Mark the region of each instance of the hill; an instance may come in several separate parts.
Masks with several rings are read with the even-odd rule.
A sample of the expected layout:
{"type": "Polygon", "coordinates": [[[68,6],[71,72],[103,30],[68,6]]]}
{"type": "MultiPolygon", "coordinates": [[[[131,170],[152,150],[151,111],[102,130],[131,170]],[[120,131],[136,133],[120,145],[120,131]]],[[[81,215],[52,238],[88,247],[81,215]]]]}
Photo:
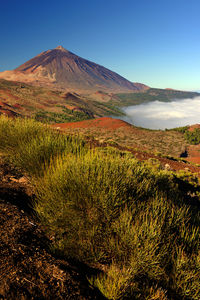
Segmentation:
{"type": "Polygon", "coordinates": [[[0,73],[0,77],[5,79],[32,83],[38,85],[42,85],[70,90],[85,91],[93,91],[97,90],[112,91],[135,91],[142,90],[147,87],[141,84],[134,84],[116,73],[104,67],[80,57],[65,49],[61,46],[58,46],[57,48],[45,51],[36,56],[14,70],[12,71],[7,71],[0,73]]]}
{"type": "MultiPolygon", "coordinates": [[[[1,250],[0,255],[0,296],[4,299],[47,299],[55,298],[62,299],[108,299],[116,300],[123,299],[161,299],[165,300],[178,299],[198,300],[200,296],[199,275],[200,266],[199,253],[200,248],[199,241],[199,203],[200,187],[199,180],[200,168],[187,163],[146,153],[135,149],[122,148],[84,139],[79,136],[65,133],[30,119],[0,117],[0,148],[2,159],[0,170],[0,212],[1,216],[0,229],[1,250]]],[[[131,128],[128,124],[107,118],[98,122],[101,128],[131,128]]]]}
{"type": "Polygon", "coordinates": [[[186,168],[193,172],[199,173],[199,167],[186,164],[186,162],[190,162],[198,164],[200,163],[200,124],[196,124],[191,126],[187,126],[163,131],[164,130],[150,130],[134,126],[122,120],[108,117],[103,117],[89,120],[67,123],[59,123],[51,125],[52,127],[71,134],[80,134],[92,142],[90,143],[108,145],[121,149],[131,151],[138,159],[147,160],[151,158],[158,160],[163,165],[168,164],[172,169],[177,170],[184,169],[186,168]],[[181,162],[180,157],[185,160],[181,162]]]}
{"type": "Polygon", "coordinates": [[[170,101],[176,98],[197,97],[198,93],[194,93],[178,91],[171,91],[156,89],[151,89],[130,93],[117,94],[110,92],[104,92],[100,90],[93,92],[83,93],[79,93],[76,91],[67,91],[51,89],[52,88],[34,86],[29,84],[15,81],[11,81],[0,79],[0,114],[3,114],[11,116],[23,116],[34,117],[39,120],[51,123],[55,123],[79,121],[106,116],[119,116],[124,114],[119,108],[120,107],[128,105],[132,105],[160,99],[163,101],[170,101]]]}
{"type": "Polygon", "coordinates": [[[200,94],[196,92],[181,91],[177,90],[167,89],[162,89],[150,88],[148,89],[141,91],[143,92],[139,91],[138,93],[118,93],[114,95],[116,96],[112,98],[112,102],[117,104],[120,106],[136,105],[138,104],[145,103],[153,101],[156,101],[169,102],[173,100],[179,100],[189,98],[194,98],[200,96],[200,94]]]}
{"type": "Polygon", "coordinates": [[[144,152],[149,153],[146,157],[148,158],[152,155],[167,155],[172,156],[178,158],[184,152],[188,145],[188,141],[184,138],[184,134],[175,130],[164,131],[158,130],[150,130],[142,128],[137,127],[130,124],[121,120],[108,117],[103,117],[94,119],[77,122],[63,123],[59,123],[52,125],[55,128],[62,130],[67,133],[80,134],[92,140],[99,141],[108,145],[114,145],[118,147],[126,148],[131,149],[135,149],[135,153],[139,152],[143,152],[141,156],[145,156],[144,152]]]}
{"type": "Polygon", "coordinates": [[[122,114],[119,109],[110,103],[101,101],[101,99],[96,99],[90,98],[86,95],[82,95],[74,92],[66,92],[58,90],[52,90],[47,88],[34,86],[28,84],[0,79],[0,114],[3,114],[11,116],[22,116],[33,117],[39,120],[47,122],[67,122],[78,121],[108,115],[118,115],[122,114]]]}

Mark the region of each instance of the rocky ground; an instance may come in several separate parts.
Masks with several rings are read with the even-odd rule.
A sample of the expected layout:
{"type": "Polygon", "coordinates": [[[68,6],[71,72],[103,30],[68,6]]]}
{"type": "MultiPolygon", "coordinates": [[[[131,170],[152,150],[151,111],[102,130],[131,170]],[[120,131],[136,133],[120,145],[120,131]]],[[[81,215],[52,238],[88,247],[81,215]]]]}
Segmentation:
{"type": "MultiPolygon", "coordinates": [[[[58,299],[103,299],[103,297],[95,290],[90,287],[86,279],[86,273],[88,274],[88,270],[86,271],[86,267],[76,262],[71,262],[52,256],[49,250],[50,241],[48,241],[37,219],[33,214],[31,206],[32,195],[30,186],[27,179],[21,175],[0,160],[0,299],[58,299]]],[[[89,270],[90,274],[96,270],[89,270]]]]}

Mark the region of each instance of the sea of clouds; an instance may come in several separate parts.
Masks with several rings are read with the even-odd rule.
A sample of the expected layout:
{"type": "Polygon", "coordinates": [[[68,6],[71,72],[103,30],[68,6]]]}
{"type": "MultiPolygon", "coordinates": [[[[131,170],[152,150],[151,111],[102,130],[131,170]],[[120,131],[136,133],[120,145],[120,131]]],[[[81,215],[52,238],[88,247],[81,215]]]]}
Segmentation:
{"type": "Polygon", "coordinates": [[[120,118],[132,124],[146,128],[153,129],[160,129],[171,128],[200,123],[200,96],[190,99],[175,100],[171,102],[164,102],[156,101],[138,105],[125,107],[121,110],[127,115],[123,118],[120,118]]]}

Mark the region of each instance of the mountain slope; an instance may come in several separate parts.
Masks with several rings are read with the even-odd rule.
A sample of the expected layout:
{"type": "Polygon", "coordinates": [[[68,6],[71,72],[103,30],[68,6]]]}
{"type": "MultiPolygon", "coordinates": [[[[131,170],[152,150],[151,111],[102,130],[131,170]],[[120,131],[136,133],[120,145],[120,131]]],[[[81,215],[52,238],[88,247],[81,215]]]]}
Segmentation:
{"type": "Polygon", "coordinates": [[[118,91],[137,91],[143,89],[143,85],[134,84],[116,73],[111,71],[108,69],[95,63],[82,58],[72,53],[60,46],[57,47],[57,48],[43,52],[12,71],[7,71],[0,73],[0,78],[30,82],[41,84],[46,84],[60,88],[80,90],[80,89],[87,90],[95,90],[118,91]]]}
{"type": "MultiPolygon", "coordinates": [[[[12,116],[20,116],[35,117],[37,119],[55,123],[60,122],[67,122],[78,121],[108,115],[122,115],[118,108],[108,103],[104,103],[99,100],[88,99],[88,97],[81,94],[63,91],[57,91],[24,83],[13,81],[8,81],[0,78],[0,115],[2,114],[12,116]]],[[[107,95],[110,100],[111,96],[107,95]]]]}

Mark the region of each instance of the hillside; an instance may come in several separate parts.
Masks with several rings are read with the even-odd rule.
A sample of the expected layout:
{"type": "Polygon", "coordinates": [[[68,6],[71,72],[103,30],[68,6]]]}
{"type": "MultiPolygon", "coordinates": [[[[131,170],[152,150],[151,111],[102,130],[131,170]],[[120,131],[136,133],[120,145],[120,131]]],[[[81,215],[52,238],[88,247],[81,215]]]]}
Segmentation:
{"type": "Polygon", "coordinates": [[[105,119],[98,120],[98,118],[113,115],[120,116],[121,112],[117,107],[123,106],[127,102],[133,103],[136,101],[142,102],[149,98],[149,94],[158,93],[153,97],[158,97],[164,94],[166,101],[170,101],[171,97],[196,96],[196,93],[187,93],[176,91],[170,91],[151,89],[143,93],[123,94],[124,97],[132,97],[125,100],[112,93],[107,93],[100,91],[86,95],[79,94],[75,92],[69,92],[57,91],[18,82],[14,82],[0,79],[0,114],[8,115],[12,117],[21,116],[33,117],[41,121],[49,123],[68,123],[67,127],[71,126],[69,130],[91,136],[103,141],[112,143],[113,142],[123,146],[142,148],[148,151],[160,152],[164,155],[170,155],[179,157],[188,144],[181,133],[177,131],[156,131],[138,128],[129,124],[123,122],[119,120],[107,119],[108,128],[99,126],[98,124],[105,124],[105,119]],[[79,122],[84,120],[89,120],[85,123],[69,124],[69,122],[79,122]],[[114,131],[112,130],[113,122],[117,126],[114,131]],[[126,124],[125,127],[120,128],[119,124],[126,124]]]}
{"type": "Polygon", "coordinates": [[[95,144],[100,144],[113,146],[119,149],[131,151],[137,158],[142,160],[155,159],[163,166],[167,163],[171,169],[175,170],[188,169],[192,172],[199,173],[199,166],[191,165],[185,163],[189,162],[200,165],[200,124],[196,124],[191,126],[187,126],[163,131],[164,130],[150,130],[134,126],[122,120],[108,117],[103,117],[89,120],[67,123],[59,123],[51,125],[53,127],[66,133],[82,135],[85,138],[95,144]]]}
{"type": "MultiPolygon", "coordinates": [[[[197,300],[200,296],[199,280],[200,260],[199,230],[200,226],[199,213],[199,201],[200,187],[199,180],[200,168],[186,162],[154,155],[144,151],[111,145],[92,139],[87,140],[75,135],[65,133],[30,119],[10,118],[0,116],[0,148],[2,160],[0,166],[0,198],[1,230],[0,238],[2,250],[0,254],[1,265],[0,270],[1,281],[0,286],[0,296],[4,299],[44,299],[56,298],[61,299],[107,299],[113,300],[130,299],[146,300],[153,299],[171,300],[186,299],[197,300]]],[[[129,124],[107,118],[93,121],[99,127],[113,130],[131,128],[129,124]]]]}
{"type": "Polygon", "coordinates": [[[135,93],[119,93],[114,95],[116,96],[112,98],[112,103],[116,103],[119,106],[137,105],[138,104],[145,103],[153,101],[156,101],[169,102],[173,100],[179,100],[189,98],[191,99],[200,96],[200,94],[196,92],[178,91],[180,90],[162,89],[150,88],[141,92],[135,93]]]}
{"type": "Polygon", "coordinates": [[[98,118],[94,120],[87,120],[79,122],[63,123],[58,123],[52,126],[59,129],[63,130],[68,133],[80,134],[89,138],[93,138],[98,141],[112,145],[118,145],[122,147],[128,147],[126,148],[136,149],[136,151],[145,151],[151,153],[151,154],[156,153],[164,155],[169,155],[178,158],[185,150],[188,145],[187,141],[182,133],[174,130],[165,131],[157,130],[150,130],[142,128],[139,128],[121,120],[108,117],[104,117],[102,118],[98,118]]]}
{"type": "Polygon", "coordinates": [[[115,106],[106,102],[102,102],[101,99],[91,99],[87,96],[72,92],[65,92],[57,90],[53,90],[46,88],[33,86],[28,84],[0,79],[0,114],[3,114],[11,116],[23,116],[34,117],[39,120],[47,122],[63,122],[78,121],[108,115],[119,115],[122,113],[115,106]]]}
{"type": "Polygon", "coordinates": [[[106,91],[135,91],[142,90],[147,87],[141,84],[134,84],[116,73],[106,68],[95,63],[82,58],[65,49],[61,46],[58,46],[57,48],[45,51],[36,56],[14,70],[12,71],[7,71],[0,73],[0,78],[36,84],[37,85],[43,85],[66,90],[87,91],[103,90],[106,91]]]}
{"type": "Polygon", "coordinates": [[[171,91],[155,89],[151,89],[141,92],[117,94],[100,91],[85,93],[83,94],[76,91],[67,92],[62,90],[53,90],[49,88],[35,86],[28,84],[15,81],[11,81],[0,79],[0,114],[3,114],[11,116],[30,116],[42,121],[51,123],[55,123],[79,121],[106,116],[119,116],[123,114],[118,107],[137,104],[158,99],[165,101],[172,101],[175,97],[180,99],[188,97],[192,98],[200,94],[197,93],[193,93],[177,91],[171,91]]]}

